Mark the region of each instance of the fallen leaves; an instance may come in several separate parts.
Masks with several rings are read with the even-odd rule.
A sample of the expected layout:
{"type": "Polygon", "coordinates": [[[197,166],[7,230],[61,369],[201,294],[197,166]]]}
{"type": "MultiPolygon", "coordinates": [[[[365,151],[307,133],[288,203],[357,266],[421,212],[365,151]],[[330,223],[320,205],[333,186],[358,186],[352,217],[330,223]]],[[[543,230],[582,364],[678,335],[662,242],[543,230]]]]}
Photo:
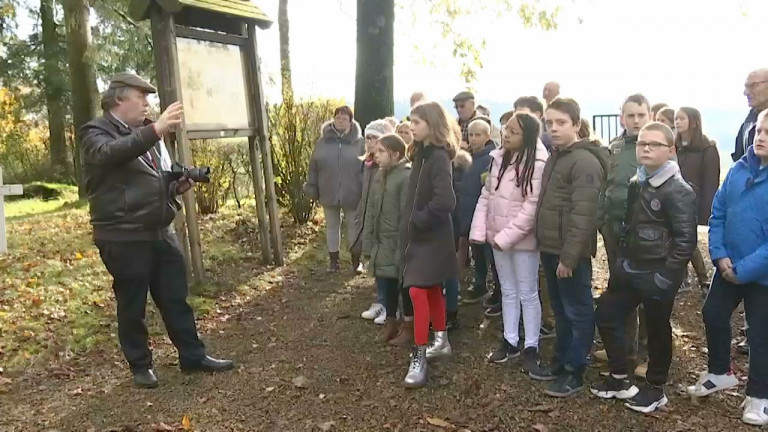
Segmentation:
{"type": "Polygon", "coordinates": [[[334,421],[330,421],[318,424],[318,427],[321,431],[326,432],[330,431],[332,429],[336,426],[336,422],[334,421]]]}
{"type": "Polygon", "coordinates": [[[302,375],[302,376],[295,377],[292,381],[292,383],[295,387],[300,388],[307,388],[309,383],[308,379],[302,375]]]}
{"type": "Polygon", "coordinates": [[[183,430],[187,431],[192,429],[191,421],[187,415],[184,415],[181,422],[181,426],[183,430]]]}
{"type": "Polygon", "coordinates": [[[426,420],[430,425],[436,426],[444,428],[455,429],[455,426],[444,420],[439,418],[431,417],[427,417],[426,420]]]}
{"type": "Polygon", "coordinates": [[[533,429],[539,432],[549,432],[548,427],[540,423],[537,423],[532,426],[533,429]]]}

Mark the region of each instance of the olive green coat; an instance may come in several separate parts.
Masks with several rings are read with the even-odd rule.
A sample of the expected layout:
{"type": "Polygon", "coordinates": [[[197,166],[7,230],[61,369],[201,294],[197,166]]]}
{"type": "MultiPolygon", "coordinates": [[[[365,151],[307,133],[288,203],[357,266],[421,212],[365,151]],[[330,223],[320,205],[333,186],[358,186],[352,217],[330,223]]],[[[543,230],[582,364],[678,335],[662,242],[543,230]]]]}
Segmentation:
{"type": "Polygon", "coordinates": [[[399,241],[401,220],[403,216],[405,202],[410,174],[410,164],[404,161],[389,170],[379,170],[374,177],[368,196],[363,227],[363,254],[371,257],[368,268],[372,276],[399,279],[401,273],[400,264],[400,252],[399,241]]]}

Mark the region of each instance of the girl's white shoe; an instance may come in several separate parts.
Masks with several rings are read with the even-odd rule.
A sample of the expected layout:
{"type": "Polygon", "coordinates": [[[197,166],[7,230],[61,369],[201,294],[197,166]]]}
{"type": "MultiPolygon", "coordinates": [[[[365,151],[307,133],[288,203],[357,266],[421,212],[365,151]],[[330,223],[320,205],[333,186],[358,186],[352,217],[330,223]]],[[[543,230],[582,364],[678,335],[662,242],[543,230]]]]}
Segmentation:
{"type": "Polygon", "coordinates": [[[362,312],[361,317],[368,320],[373,320],[380,315],[383,310],[385,314],[385,309],[383,305],[377,303],[373,303],[366,311],[362,312]]]}
{"type": "Polygon", "coordinates": [[[760,399],[747,396],[742,405],[744,409],[742,421],[747,424],[761,426],[768,425],[768,399],[760,399]]]}

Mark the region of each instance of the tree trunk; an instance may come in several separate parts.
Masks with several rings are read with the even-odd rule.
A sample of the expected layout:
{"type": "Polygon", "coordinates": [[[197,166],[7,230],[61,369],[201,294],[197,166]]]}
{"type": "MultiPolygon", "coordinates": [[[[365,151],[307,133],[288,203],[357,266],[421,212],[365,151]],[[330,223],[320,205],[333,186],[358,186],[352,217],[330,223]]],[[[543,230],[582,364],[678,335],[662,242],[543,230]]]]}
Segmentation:
{"type": "Polygon", "coordinates": [[[40,0],[40,15],[42,32],[43,54],[44,88],[47,107],[49,132],[50,156],[53,174],[55,179],[62,180],[68,176],[69,171],[68,167],[67,146],[65,134],[65,114],[62,102],[66,87],[64,77],[61,73],[61,64],[59,57],[62,51],[57,34],[57,25],[54,18],[54,0],[40,0]]]}
{"type": "Polygon", "coordinates": [[[357,0],[357,51],[355,93],[355,116],[363,129],[370,121],[392,115],[394,111],[393,90],[394,27],[394,0],[357,0]]]}
{"type": "Polygon", "coordinates": [[[289,30],[288,5],[288,0],[279,0],[278,19],[280,47],[281,72],[282,84],[282,93],[283,101],[289,101],[293,99],[293,93],[291,72],[290,57],[289,30]]]}
{"type": "Polygon", "coordinates": [[[97,116],[97,103],[98,97],[93,60],[91,56],[91,36],[89,24],[89,17],[90,13],[88,0],[64,0],[64,15],[67,32],[67,42],[73,110],[73,121],[75,132],[75,145],[74,156],[76,176],[80,198],[85,196],[80,159],[80,127],[97,116]]]}

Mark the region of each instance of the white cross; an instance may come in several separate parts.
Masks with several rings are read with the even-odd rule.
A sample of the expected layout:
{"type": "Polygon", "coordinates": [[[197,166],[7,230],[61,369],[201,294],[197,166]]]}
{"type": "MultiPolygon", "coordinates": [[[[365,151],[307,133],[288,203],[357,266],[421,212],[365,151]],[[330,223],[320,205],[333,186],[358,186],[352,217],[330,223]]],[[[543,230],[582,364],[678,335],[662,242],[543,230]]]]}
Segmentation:
{"type": "Polygon", "coordinates": [[[7,195],[23,195],[23,189],[22,185],[3,185],[2,169],[0,166],[0,254],[7,253],[7,244],[5,222],[4,197],[7,195]]]}

